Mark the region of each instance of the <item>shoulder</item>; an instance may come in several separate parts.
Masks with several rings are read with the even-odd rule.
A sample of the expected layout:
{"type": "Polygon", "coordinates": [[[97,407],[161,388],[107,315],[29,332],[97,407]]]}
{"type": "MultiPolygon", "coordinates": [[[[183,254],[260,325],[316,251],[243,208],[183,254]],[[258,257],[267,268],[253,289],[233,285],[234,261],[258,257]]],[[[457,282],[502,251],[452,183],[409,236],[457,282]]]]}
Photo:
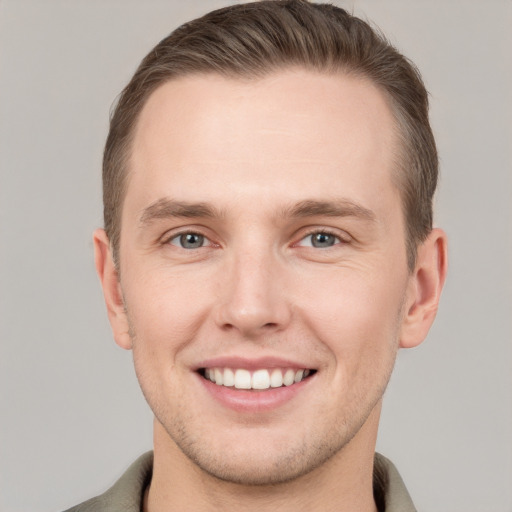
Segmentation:
{"type": "Polygon", "coordinates": [[[374,472],[373,476],[374,484],[374,494],[376,501],[384,512],[416,512],[416,509],[408,492],[404,482],[395,466],[390,460],[376,452],[374,462],[374,472]]]}
{"type": "Polygon", "coordinates": [[[147,452],[136,460],[113,486],[104,493],[96,497],[90,499],[65,511],[68,512],[140,512],[144,492],[151,479],[153,462],[153,452],[147,452]]]}

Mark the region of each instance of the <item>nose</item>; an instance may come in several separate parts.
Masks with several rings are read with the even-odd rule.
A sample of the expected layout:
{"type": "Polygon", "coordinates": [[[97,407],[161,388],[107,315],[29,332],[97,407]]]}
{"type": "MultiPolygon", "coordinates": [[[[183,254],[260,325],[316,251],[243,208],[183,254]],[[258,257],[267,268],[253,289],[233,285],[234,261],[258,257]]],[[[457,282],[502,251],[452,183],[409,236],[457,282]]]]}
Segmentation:
{"type": "Polygon", "coordinates": [[[226,273],[221,285],[221,291],[217,307],[216,322],[223,331],[236,331],[245,338],[254,339],[283,330],[289,323],[291,316],[291,310],[284,284],[284,270],[277,256],[259,251],[245,251],[241,254],[234,255],[226,269],[226,273]]]}

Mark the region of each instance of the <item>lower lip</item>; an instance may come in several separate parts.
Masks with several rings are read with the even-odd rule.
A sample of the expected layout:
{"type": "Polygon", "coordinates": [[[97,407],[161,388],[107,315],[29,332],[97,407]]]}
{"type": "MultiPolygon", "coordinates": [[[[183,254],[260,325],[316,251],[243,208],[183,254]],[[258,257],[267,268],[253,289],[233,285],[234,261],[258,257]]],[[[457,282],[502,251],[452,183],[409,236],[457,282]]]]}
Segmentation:
{"type": "Polygon", "coordinates": [[[256,413],[269,411],[277,408],[291,401],[297,394],[301,392],[308,386],[315,376],[313,375],[298,383],[295,383],[290,386],[284,386],[277,388],[270,388],[267,390],[241,390],[216,384],[204,378],[198,374],[198,377],[206,390],[219,402],[224,406],[237,412],[256,413]]]}

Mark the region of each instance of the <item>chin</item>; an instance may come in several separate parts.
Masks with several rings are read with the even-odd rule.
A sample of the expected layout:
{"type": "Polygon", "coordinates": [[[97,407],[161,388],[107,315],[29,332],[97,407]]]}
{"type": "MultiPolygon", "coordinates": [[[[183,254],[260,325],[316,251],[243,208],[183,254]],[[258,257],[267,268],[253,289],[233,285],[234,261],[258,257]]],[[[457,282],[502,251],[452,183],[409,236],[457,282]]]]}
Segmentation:
{"type": "Polygon", "coordinates": [[[220,481],[247,486],[265,486],[286,483],[304,476],[322,466],[345,447],[359,429],[360,425],[352,425],[352,428],[338,427],[333,431],[319,435],[306,431],[290,434],[290,429],[280,434],[273,434],[264,428],[251,428],[239,435],[214,436],[213,430],[193,433],[190,428],[184,429],[178,422],[174,421],[163,426],[168,438],[191,463],[205,473],[220,481]]]}
{"type": "Polygon", "coordinates": [[[295,480],[309,473],[322,464],[334,454],[335,450],[328,451],[324,449],[319,451],[314,450],[313,457],[310,449],[302,447],[294,451],[284,450],[273,452],[270,457],[261,451],[254,453],[247,451],[235,454],[197,453],[192,450],[188,453],[184,451],[185,455],[202,470],[209,475],[219,480],[235,484],[247,486],[263,486],[280,484],[295,480]]]}

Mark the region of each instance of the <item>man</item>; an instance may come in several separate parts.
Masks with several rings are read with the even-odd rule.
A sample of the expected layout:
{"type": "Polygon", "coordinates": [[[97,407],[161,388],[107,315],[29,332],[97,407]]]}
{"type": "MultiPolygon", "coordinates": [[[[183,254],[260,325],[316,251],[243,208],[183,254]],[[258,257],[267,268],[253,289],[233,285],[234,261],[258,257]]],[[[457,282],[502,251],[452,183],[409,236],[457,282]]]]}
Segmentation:
{"type": "Polygon", "coordinates": [[[387,459],[374,453],[382,398],[399,348],[415,347],[424,339],[434,319],[446,271],[446,236],[432,225],[432,201],[437,179],[437,153],[429,125],[427,94],[417,70],[364,22],[333,6],[289,0],[243,4],[216,11],[180,27],[148,54],[121,96],[114,112],[104,154],[104,229],[95,232],[96,263],[115,340],[121,347],[133,350],[135,369],[143,392],[154,414],[154,454],[145,454],[107,493],[70,510],[208,511],[212,510],[411,511],[415,509],[397,471],[387,459]]]}

